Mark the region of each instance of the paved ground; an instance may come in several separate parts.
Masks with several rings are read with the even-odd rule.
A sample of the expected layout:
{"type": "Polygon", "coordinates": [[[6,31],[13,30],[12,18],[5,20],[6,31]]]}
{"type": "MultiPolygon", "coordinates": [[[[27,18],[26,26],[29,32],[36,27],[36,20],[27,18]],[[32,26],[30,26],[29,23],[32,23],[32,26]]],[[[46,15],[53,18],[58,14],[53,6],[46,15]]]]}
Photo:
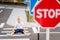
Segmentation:
{"type": "MultiPolygon", "coordinates": [[[[13,6],[13,5],[10,6],[10,5],[8,6],[8,5],[0,5],[0,10],[3,10],[3,12],[0,13],[0,25],[2,22],[6,24],[2,28],[0,28],[0,39],[3,40],[3,39],[21,39],[21,38],[24,39],[25,38],[25,39],[30,39],[30,40],[38,40],[38,36],[36,31],[37,31],[37,28],[36,27],[33,27],[33,24],[30,27],[28,27],[31,24],[29,23],[29,25],[26,24],[27,26],[24,26],[28,28],[26,29],[28,31],[28,33],[30,33],[30,35],[27,35],[27,36],[24,35],[23,34],[20,35],[19,33],[18,36],[10,36],[6,34],[9,34],[9,32],[4,32],[4,31],[12,31],[11,28],[13,28],[13,25],[15,25],[16,23],[15,21],[16,21],[16,19],[18,16],[21,16],[23,18],[22,20],[24,21],[25,24],[28,21],[26,20],[26,15],[24,10],[25,10],[25,6],[19,6],[18,5],[17,6],[15,5],[13,6]],[[16,9],[18,9],[16,10],[16,9]],[[25,19],[25,20],[24,20],[25,19]],[[6,29],[7,28],[7,29],[6,29]],[[3,32],[2,31],[3,31],[3,32]],[[5,36],[4,36],[5,35],[5,36]],[[23,36],[22,35],[23,35],[23,36]]],[[[60,39],[60,27],[57,27],[58,28],[52,29],[50,30],[50,40],[59,40],[60,39]]],[[[40,39],[39,40],[46,40],[46,29],[42,29],[42,28],[40,28],[40,34],[39,35],[40,37],[39,37],[40,39]]],[[[35,25],[34,25],[35,26],[35,25]]],[[[37,25],[38,26],[38,25],[37,25]]]]}
{"type": "Polygon", "coordinates": [[[24,21],[24,23],[28,21],[26,20],[25,8],[23,6],[22,7],[20,6],[20,8],[18,7],[17,9],[16,7],[11,7],[9,6],[9,7],[6,7],[6,6],[0,6],[0,10],[3,10],[3,12],[0,13],[0,25],[1,23],[5,23],[4,27],[3,28],[0,28],[0,39],[21,39],[21,38],[24,39],[25,38],[26,39],[27,38],[28,39],[28,38],[32,40],[37,40],[36,36],[38,35],[33,33],[33,31],[31,27],[28,27],[28,29],[25,29],[29,31],[30,35],[27,35],[27,36],[22,36],[23,34],[22,35],[19,34],[20,36],[17,35],[17,36],[15,36],[13,37],[13,36],[9,36],[9,35],[8,36],[6,31],[11,31],[11,30],[9,30],[10,28],[13,28],[13,25],[17,23],[15,22],[18,16],[21,16],[23,18],[22,21],[24,21]],[[5,28],[7,28],[6,30],[5,28]],[[24,19],[25,19],[25,20],[24,19]],[[15,21],[14,21],[15,20],[15,21]],[[9,28],[9,29],[8,29],[9,28]],[[4,29],[5,29],[5,30],[4,29]],[[1,36],[2,35],[2,36],[1,36]],[[5,36],[4,35],[5,35],[5,36]],[[6,36],[7,35],[7,36],[6,36]],[[33,38],[34,37],[34,38],[33,38]]]}

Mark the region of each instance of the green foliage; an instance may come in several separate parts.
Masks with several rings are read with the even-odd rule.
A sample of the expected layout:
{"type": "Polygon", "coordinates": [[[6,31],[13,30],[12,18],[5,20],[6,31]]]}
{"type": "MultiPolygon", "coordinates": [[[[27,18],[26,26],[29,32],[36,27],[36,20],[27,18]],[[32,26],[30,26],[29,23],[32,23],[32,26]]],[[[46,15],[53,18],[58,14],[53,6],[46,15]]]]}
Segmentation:
{"type": "Polygon", "coordinates": [[[13,0],[0,0],[0,2],[13,2],[13,0]]]}
{"type": "MultiPolygon", "coordinates": [[[[14,0],[0,0],[0,2],[14,2],[14,0]]],[[[19,3],[24,2],[24,0],[17,0],[19,3]]]]}
{"type": "Polygon", "coordinates": [[[57,0],[59,1],[60,1],[60,0],[57,0]]]}
{"type": "Polygon", "coordinates": [[[34,22],[33,18],[34,17],[30,15],[28,10],[27,12],[26,10],[27,20],[29,22],[34,22]]]}
{"type": "Polygon", "coordinates": [[[24,0],[17,0],[19,3],[24,2],[24,0]]]}

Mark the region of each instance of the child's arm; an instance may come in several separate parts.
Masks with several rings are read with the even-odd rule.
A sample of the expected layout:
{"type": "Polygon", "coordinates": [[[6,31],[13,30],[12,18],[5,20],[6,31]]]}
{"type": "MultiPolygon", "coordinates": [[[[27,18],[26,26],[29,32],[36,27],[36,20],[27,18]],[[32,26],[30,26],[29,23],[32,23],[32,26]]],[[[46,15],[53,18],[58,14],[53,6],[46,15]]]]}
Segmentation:
{"type": "Polygon", "coordinates": [[[14,28],[12,30],[12,36],[14,34],[16,27],[15,25],[14,28]]]}
{"type": "Polygon", "coordinates": [[[23,25],[24,34],[26,34],[26,31],[23,25]]]}

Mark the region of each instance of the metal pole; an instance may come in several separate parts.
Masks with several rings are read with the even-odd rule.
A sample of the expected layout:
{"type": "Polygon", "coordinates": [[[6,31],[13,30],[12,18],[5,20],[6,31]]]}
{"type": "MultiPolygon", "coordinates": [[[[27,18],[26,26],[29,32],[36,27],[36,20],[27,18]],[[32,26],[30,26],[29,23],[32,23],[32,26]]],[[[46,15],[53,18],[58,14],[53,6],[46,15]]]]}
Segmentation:
{"type": "Polygon", "coordinates": [[[38,35],[37,33],[38,37],[38,40],[41,38],[39,38],[40,36],[39,35],[40,31],[40,27],[38,27],[38,35]]]}
{"type": "Polygon", "coordinates": [[[50,35],[49,34],[49,29],[46,29],[46,40],[49,40],[50,35]]]}
{"type": "Polygon", "coordinates": [[[39,32],[38,35],[38,39],[36,40],[39,40],[39,32]]]}

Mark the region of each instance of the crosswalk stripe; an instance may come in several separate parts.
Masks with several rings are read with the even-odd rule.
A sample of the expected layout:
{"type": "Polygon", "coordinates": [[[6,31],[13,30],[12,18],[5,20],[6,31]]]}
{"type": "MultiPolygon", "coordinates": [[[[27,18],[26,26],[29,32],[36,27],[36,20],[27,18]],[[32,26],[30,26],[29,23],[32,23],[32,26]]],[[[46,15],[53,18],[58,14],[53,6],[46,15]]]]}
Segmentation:
{"type": "Polygon", "coordinates": [[[4,12],[2,11],[4,10],[0,10],[0,13],[4,12]]]}
{"type": "Polygon", "coordinates": [[[4,35],[0,35],[1,36],[28,36],[32,33],[27,33],[25,34],[16,34],[12,35],[10,34],[4,35]]]}
{"type": "Polygon", "coordinates": [[[21,38],[19,39],[0,39],[1,40],[31,40],[28,38],[21,38]]]}
{"type": "MultiPolygon", "coordinates": [[[[3,28],[3,30],[12,30],[14,28],[3,28]]],[[[24,28],[27,29],[29,28],[24,28]]]]}
{"type": "Polygon", "coordinates": [[[14,28],[3,28],[3,30],[12,30],[14,28]]]}
{"type": "Polygon", "coordinates": [[[6,8],[4,6],[0,6],[0,8],[6,8]]]}
{"type": "Polygon", "coordinates": [[[5,24],[6,23],[1,23],[0,28],[3,28],[5,24]]]}
{"type": "Polygon", "coordinates": [[[0,33],[11,33],[13,31],[3,31],[0,33]]]}
{"type": "Polygon", "coordinates": [[[26,16],[25,9],[24,8],[20,9],[22,8],[14,8],[10,16],[9,17],[8,21],[7,19],[7,24],[14,26],[16,25],[18,16],[22,17],[21,18],[21,22],[27,22],[27,17],[26,16]],[[12,15],[13,15],[13,16],[12,17],[12,15]]]}
{"type": "MultiPolygon", "coordinates": [[[[3,31],[0,33],[11,33],[13,31],[3,31]]],[[[27,33],[30,31],[25,31],[27,33]]]]}
{"type": "Polygon", "coordinates": [[[36,27],[32,27],[32,29],[34,33],[38,33],[38,29],[37,31],[36,27]]]}

